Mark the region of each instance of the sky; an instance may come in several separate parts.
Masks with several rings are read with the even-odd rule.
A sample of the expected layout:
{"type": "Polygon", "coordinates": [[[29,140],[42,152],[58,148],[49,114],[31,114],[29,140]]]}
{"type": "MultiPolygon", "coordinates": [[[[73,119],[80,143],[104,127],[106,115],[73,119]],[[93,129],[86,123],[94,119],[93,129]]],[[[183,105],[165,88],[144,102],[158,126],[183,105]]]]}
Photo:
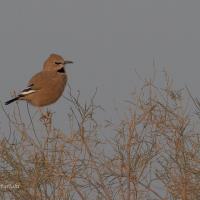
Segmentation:
{"type": "MultiPolygon", "coordinates": [[[[98,86],[97,102],[106,108],[108,118],[112,118],[112,112],[108,112],[116,104],[117,106],[127,99],[138,85],[138,80],[135,70],[145,76],[153,73],[153,60],[156,60],[158,70],[162,71],[166,66],[173,77],[176,85],[180,88],[187,84],[195,94],[200,96],[200,90],[198,86],[200,82],[199,76],[200,72],[200,27],[199,23],[200,15],[200,1],[196,0],[103,0],[36,0],[32,1],[22,0],[2,0],[0,6],[0,100],[4,102],[10,98],[10,94],[13,90],[21,91],[26,85],[31,76],[40,71],[44,60],[52,53],[57,53],[74,61],[74,64],[67,66],[67,70],[69,77],[69,82],[74,91],[80,90],[83,100],[88,99],[98,86]]],[[[64,123],[65,119],[65,108],[68,109],[65,101],[62,97],[57,103],[51,106],[51,110],[56,111],[56,117],[59,125],[64,123]]],[[[11,113],[14,105],[10,104],[6,109],[11,113]]],[[[20,102],[20,106],[24,107],[24,102],[20,102]]],[[[0,117],[0,122],[3,117],[1,112],[0,117]]]]}

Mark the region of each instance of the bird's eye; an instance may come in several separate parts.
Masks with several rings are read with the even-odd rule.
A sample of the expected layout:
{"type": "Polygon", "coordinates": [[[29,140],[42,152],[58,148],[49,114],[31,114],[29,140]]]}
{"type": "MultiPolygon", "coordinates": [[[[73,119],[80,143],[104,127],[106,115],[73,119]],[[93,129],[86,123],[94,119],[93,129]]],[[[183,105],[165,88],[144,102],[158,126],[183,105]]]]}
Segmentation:
{"type": "Polygon", "coordinates": [[[56,66],[57,65],[63,64],[60,62],[55,62],[56,66]]]}

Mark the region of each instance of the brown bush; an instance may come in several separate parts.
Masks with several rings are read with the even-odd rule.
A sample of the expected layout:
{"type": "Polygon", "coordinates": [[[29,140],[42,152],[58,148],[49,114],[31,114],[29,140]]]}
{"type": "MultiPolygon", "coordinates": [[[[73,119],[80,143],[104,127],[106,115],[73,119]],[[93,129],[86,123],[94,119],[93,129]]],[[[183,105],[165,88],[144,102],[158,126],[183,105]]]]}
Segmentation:
{"type": "Polygon", "coordinates": [[[192,116],[190,110],[187,106],[185,90],[175,90],[168,74],[164,72],[164,80],[161,85],[154,79],[145,79],[141,88],[132,95],[131,100],[124,102],[128,104],[128,108],[119,124],[105,120],[105,124],[101,124],[94,118],[101,108],[95,105],[94,100],[96,93],[92,96],[88,103],[82,104],[80,100],[80,93],[73,94],[70,87],[68,97],[64,97],[71,106],[69,114],[69,131],[65,133],[54,127],[53,113],[49,112],[38,122],[39,115],[32,117],[28,108],[30,123],[22,120],[22,111],[17,103],[12,114],[8,114],[2,105],[2,110],[9,120],[10,135],[6,137],[1,137],[0,146],[0,199],[44,199],[59,200],[64,199],[87,200],[91,199],[122,200],[169,200],[200,200],[200,143],[198,119],[192,116]]]}

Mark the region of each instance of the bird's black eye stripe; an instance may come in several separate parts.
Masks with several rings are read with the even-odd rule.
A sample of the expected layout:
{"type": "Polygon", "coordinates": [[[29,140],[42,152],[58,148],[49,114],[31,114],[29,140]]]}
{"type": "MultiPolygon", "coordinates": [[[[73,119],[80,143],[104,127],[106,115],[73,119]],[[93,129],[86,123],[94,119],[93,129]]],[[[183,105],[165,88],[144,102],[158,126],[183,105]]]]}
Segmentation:
{"type": "Polygon", "coordinates": [[[56,66],[57,65],[63,64],[60,62],[55,62],[56,66]]]}

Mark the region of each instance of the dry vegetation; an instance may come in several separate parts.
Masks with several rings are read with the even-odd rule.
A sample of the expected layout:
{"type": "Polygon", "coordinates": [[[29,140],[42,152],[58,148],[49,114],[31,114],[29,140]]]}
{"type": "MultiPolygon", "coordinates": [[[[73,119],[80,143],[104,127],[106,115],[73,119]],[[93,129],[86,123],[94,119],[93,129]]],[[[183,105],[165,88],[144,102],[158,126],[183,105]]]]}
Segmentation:
{"type": "Polygon", "coordinates": [[[72,106],[68,114],[70,127],[66,133],[54,128],[53,114],[50,112],[38,122],[38,116],[29,118],[31,124],[23,122],[20,107],[17,103],[12,114],[8,114],[2,105],[1,111],[8,117],[10,133],[5,137],[1,137],[0,144],[0,199],[39,200],[114,200],[200,200],[200,146],[199,119],[194,117],[188,108],[186,101],[188,94],[186,90],[177,90],[173,88],[173,82],[165,71],[162,83],[157,84],[155,79],[145,79],[141,88],[135,92],[128,103],[129,107],[124,117],[119,124],[107,121],[103,129],[104,124],[99,124],[95,117],[101,107],[94,104],[95,94],[87,104],[80,103],[80,93],[75,94],[70,90],[66,100],[72,106]]]}

